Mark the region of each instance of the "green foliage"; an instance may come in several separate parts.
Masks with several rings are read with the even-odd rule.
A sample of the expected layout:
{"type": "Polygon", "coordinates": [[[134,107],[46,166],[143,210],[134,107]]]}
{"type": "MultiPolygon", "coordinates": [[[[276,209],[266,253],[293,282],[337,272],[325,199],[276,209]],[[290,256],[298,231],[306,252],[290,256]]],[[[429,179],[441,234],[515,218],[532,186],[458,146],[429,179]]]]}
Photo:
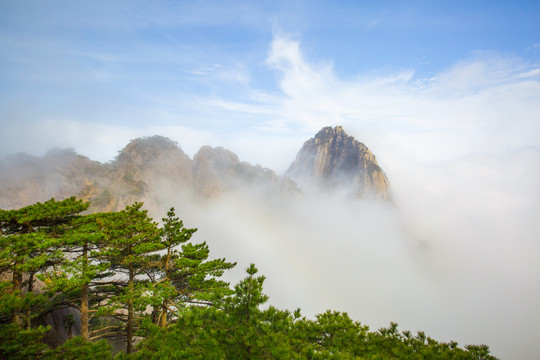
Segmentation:
{"type": "Polygon", "coordinates": [[[183,227],[183,222],[176,216],[172,207],[167,214],[167,218],[163,218],[162,234],[161,243],[165,250],[162,255],[154,255],[154,265],[150,272],[153,283],[152,293],[154,300],[154,321],[162,326],[166,326],[168,321],[177,317],[182,308],[188,303],[208,304],[226,294],[230,294],[229,284],[217,279],[228,269],[234,267],[236,263],[230,263],[223,259],[208,260],[209,254],[209,248],[205,242],[196,244],[190,242],[192,235],[198,230],[183,227]]]}
{"type": "Polygon", "coordinates": [[[299,358],[297,353],[293,349],[286,334],[292,323],[290,312],[278,310],[272,307],[263,311],[258,308],[269,298],[262,293],[263,277],[255,277],[257,270],[253,264],[247,270],[248,276],[235,287],[235,293],[225,299],[219,304],[209,307],[191,306],[185,307],[175,323],[166,328],[150,327],[148,335],[141,345],[139,350],[135,355],[135,359],[260,359],[277,358],[282,359],[299,358]]]}
{"type": "Polygon", "coordinates": [[[235,286],[235,296],[228,298],[225,304],[225,308],[237,318],[242,323],[246,324],[250,323],[250,320],[256,319],[256,316],[260,314],[259,306],[265,303],[268,299],[267,295],[263,294],[262,289],[265,278],[264,276],[254,277],[258,271],[254,264],[250,264],[250,266],[246,269],[247,277],[235,286]]]}
{"type": "Polygon", "coordinates": [[[125,324],[126,351],[130,354],[133,350],[133,340],[144,311],[148,305],[153,304],[152,290],[145,277],[152,268],[155,260],[154,253],[165,248],[161,241],[161,232],[156,223],[147,215],[147,211],[142,209],[142,203],[135,203],[123,210],[102,219],[102,229],[107,242],[107,247],[100,252],[99,259],[109,264],[109,268],[117,274],[124,274],[109,283],[112,287],[102,291],[110,290],[111,296],[107,300],[107,307],[115,311],[114,316],[125,324]],[[121,308],[125,311],[117,311],[121,308]]]}
{"type": "Polygon", "coordinates": [[[23,328],[21,325],[13,323],[0,324],[0,359],[20,360],[33,359],[39,359],[48,347],[40,340],[48,329],[48,328],[42,326],[34,328],[28,329],[23,328]]]}
{"type": "MultiPolygon", "coordinates": [[[[71,223],[71,227],[63,233],[63,252],[69,255],[56,268],[54,272],[50,271],[40,276],[51,293],[56,293],[55,300],[80,308],[83,315],[89,317],[90,308],[95,308],[103,300],[104,292],[98,295],[96,289],[100,280],[112,275],[109,270],[110,264],[101,258],[101,251],[108,246],[104,232],[101,225],[106,218],[112,216],[111,212],[101,214],[92,214],[77,218],[71,223]]],[[[88,318],[82,324],[84,336],[88,340],[88,324],[88,318]]]]}
{"type": "Polygon", "coordinates": [[[345,313],[330,311],[317,315],[314,321],[301,317],[299,309],[293,313],[276,309],[271,306],[263,311],[259,307],[267,301],[267,297],[262,291],[264,276],[256,277],[257,269],[253,264],[246,271],[248,276],[235,286],[235,292],[216,306],[207,307],[191,306],[185,308],[175,323],[165,328],[149,325],[148,334],[133,357],[137,359],[334,359],[402,359],[419,360],[423,359],[454,360],[494,360],[487,346],[468,346],[464,349],[458,347],[456,343],[440,343],[420,333],[414,337],[408,331],[400,332],[397,324],[391,323],[389,327],[373,332],[367,327],[353,320],[345,313]]]}
{"type": "Polygon", "coordinates": [[[104,340],[99,341],[94,343],[92,342],[85,341],[82,337],[78,336],[67,341],[59,347],[47,351],[44,358],[55,360],[93,360],[97,359],[104,360],[112,360],[113,358],[111,346],[104,340]]]}
{"type": "Polygon", "coordinates": [[[30,329],[32,318],[40,314],[36,311],[36,306],[45,304],[43,297],[32,294],[36,274],[63,262],[64,256],[62,251],[63,239],[62,234],[72,221],[77,218],[78,214],[88,208],[88,204],[72,197],[62,201],[50,200],[43,203],[38,203],[16,210],[0,210],[0,272],[5,277],[11,275],[11,280],[3,280],[0,285],[5,294],[0,301],[4,306],[0,314],[0,320],[5,321],[10,318],[13,323],[24,324],[30,329]]]}
{"type": "Polygon", "coordinates": [[[34,273],[46,267],[61,261],[63,255],[60,249],[62,245],[62,238],[59,236],[66,226],[81,212],[88,208],[88,204],[72,197],[62,201],[50,200],[43,203],[38,203],[16,210],[0,210],[0,274],[8,271],[14,274],[14,286],[22,286],[22,280],[15,277],[23,273],[34,273]]]}

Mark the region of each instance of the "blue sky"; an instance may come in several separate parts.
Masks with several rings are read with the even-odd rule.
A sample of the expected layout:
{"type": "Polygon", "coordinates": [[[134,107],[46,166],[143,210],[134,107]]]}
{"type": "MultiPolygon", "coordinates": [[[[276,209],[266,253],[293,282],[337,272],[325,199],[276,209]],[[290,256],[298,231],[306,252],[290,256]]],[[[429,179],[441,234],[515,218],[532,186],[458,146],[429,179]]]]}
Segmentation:
{"type": "MultiPolygon", "coordinates": [[[[324,125],[342,124],[361,140],[386,152],[384,144],[414,142],[426,132],[466,131],[465,136],[475,136],[470,129],[487,126],[487,132],[507,131],[504,124],[486,125],[479,115],[468,125],[449,125],[448,109],[460,108],[459,103],[477,102],[462,111],[470,114],[487,103],[478,99],[483,93],[512,91],[508,86],[533,87],[528,99],[519,98],[514,101],[525,101],[528,114],[520,114],[519,133],[500,150],[536,145],[539,137],[531,136],[539,110],[533,100],[538,93],[540,55],[539,2],[466,1],[450,2],[416,1],[355,2],[293,1],[248,2],[244,1],[112,1],[4,1],[0,3],[0,116],[2,129],[0,155],[21,151],[40,154],[52,147],[70,146],[99,161],[109,161],[129,139],[161,132],[177,141],[191,156],[201,144],[223,145],[239,153],[241,158],[283,171],[287,164],[271,158],[272,152],[280,159],[291,158],[301,143],[324,125]],[[403,103],[425,107],[425,113],[410,108],[403,103]],[[260,145],[258,158],[250,146],[260,145]]],[[[442,147],[434,150],[435,158],[451,158],[458,155],[442,147]]],[[[410,151],[417,157],[433,144],[427,143],[410,151]]],[[[464,152],[482,151],[466,145],[464,152]]]]}

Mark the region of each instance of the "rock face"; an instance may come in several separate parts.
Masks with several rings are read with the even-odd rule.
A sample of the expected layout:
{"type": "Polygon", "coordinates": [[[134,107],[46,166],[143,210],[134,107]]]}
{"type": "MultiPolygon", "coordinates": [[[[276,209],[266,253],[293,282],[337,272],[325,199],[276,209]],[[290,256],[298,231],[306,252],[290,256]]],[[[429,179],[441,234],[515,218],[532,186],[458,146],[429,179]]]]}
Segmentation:
{"type": "MultiPolygon", "coordinates": [[[[67,307],[55,310],[41,315],[31,321],[37,325],[49,326],[50,328],[44,335],[42,341],[47,344],[54,347],[61,345],[70,338],[80,335],[81,330],[80,311],[73,307],[67,307]]],[[[41,294],[46,291],[46,285],[36,277],[32,277],[32,293],[41,294]]],[[[12,275],[11,270],[0,274],[0,281],[11,281],[12,275]]],[[[28,292],[29,281],[29,277],[26,273],[23,278],[26,284],[21,290],[23,294],[28,292]]]]}
{"type": "MultiPolygon", "coordinates": [[[[115,204],[116,209],[122,208],[126,205],[135,201],[144,201],[146,205],[159,205],[164,201],[169,202],[170,196],[190,192],[194,184],[193,167],[192,160],[182,150],[177,143],[165,137],[159,136],[154,136],[133,140],[123,148],[115,160],[110,164],[111,172],[109,176],[112,180],[109,187],[110,193],[120,197],[118,204],[115,204]]],[[[93,201],[89,199],[92,206],[93,201]]]]}
{"type": "Polygon", "coordinates": [[[323,189],[351,188],[355,195],[362,198],[371,197],[390,199],[390,191],[387,177],[379,166],[375,157],[367,147],[353,137],[346,134],[341,125],[334,128],[326,127],[319,131],[314,138],[307,140],[298,153],[296,158],[285,174],[301,184],[312,183],[323,189]]]}
{"type": "Polygon", "coordinates": [[[48,152],[41,158],[22,153],[12,155],[0,161],[0,208],[10,209],[29,205],[37,201],[44,201],[54,197],[66,197],[70,194],[78,194],[88,184],[99,178],[106,179],[107,167],[78,154],[72,149],[55,149],[48,152]]]}
{"type": "Polygon", "coordinates": [[[182,187],[191,187],[193,184],[193,178],[192,161],[181,149],[176,142],[161,136],[151,136],[153,137],[135,139],[128,144],[120,153],[113,164],[115,170],[124,178],[131,178],[132,182],[142,181],[151,183],[158,179],[163,178],[174,179],[175,183],[182,187]]]}
{"type": "Polygon", "coordinates": [[[249,188],[257,190],[265,189],[265,191],[275,195],[293,196],[299,194],[300,192],[295,183],[289,179],[279,176],[273,171],[258,165],[254,166],[246,162],[241,162],[236,154],[221,147],[213,148],[209,146],[203,146],[194,157],[193,163],[196,193],[203,197],[212,198],[217,196],[224,191],[235,189],[242,189],[249,188]]]}

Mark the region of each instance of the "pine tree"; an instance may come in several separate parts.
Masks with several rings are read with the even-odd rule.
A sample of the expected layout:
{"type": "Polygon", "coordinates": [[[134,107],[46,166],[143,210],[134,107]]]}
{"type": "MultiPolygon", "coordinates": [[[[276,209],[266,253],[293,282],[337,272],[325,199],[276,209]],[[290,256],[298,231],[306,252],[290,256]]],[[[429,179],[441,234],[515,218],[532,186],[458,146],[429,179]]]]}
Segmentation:
{"type": "Polygon", "coordinates": [[[37,353],[43,349],[43,344],[38,343],[47,329],[43,327],[33,327],[32,320],[38,316],[52,310],[53,302],[49,301],[45,293],[37,294],[34,289],[36,275],[58,267],[64,260],[62,249],[64,238],[62,234],[82,212],[88,208],[88,204],[72,197],[61,201],[51,200],[42,203],[38,203],[15,210],[0,210],[0,273],[3,279],[0,283],[0,341],[2,345],[1,354],[14,358],[22,354],[37,353]]]}
{"type": "Polygon", "coordinates": [[[154,294],[160,302],[159,307],[155,320],[161,327],[166,326],[168,317],[172,316],[187,303],[210,304],[211,300],[230,293],[229,284],[218,279],[226,270],[234,267],[237,263],[230,263],[223,259],[208,260],[209,254],[209,249],[206,242],[196,244],[189,242],[192,236],[198,230],[183,227],[183,221],[176,217],[174,208],[171,208],[167,214],[167,218],[163,218],[162,235],[162,243],[165,248],[165,253],[158,258],[154,269],[154,294]]]}
{"type": "Polygon", "coordinates": [[[153,327],[147,337],[141,345],[140,351],[134,355],[136,359],[175,359],[179,358],[192,359],[295,359],[308,358],[292,347],[291,342],[288,336],[294,320],[291,314],[287,311],[283,311],[270,307],[264,311],[259,308],[268,298],[262,291],[264,276],[256,276],[257,270],[253,263],[247,270],[248,276],[235,286],[235,290],[233,294],[208,307],[196,306],[188,306],[182,309],[181,313],[177,320],[166,328],[153,327]]]}
{"type": "Polygon", "coordinates": [[[142,203],[134,203],[123,210],[103,219],[101,226],[109,246],[102,251],[100,256],[102,260],[110,264],[110,269],[117,274],[108,283],[114,290],[114,294],[108,301],[104,307],[114,312],[113,316],[125,324],[126,353],[133,353],[133,343],[135,332],[142,319],[144,312],[152,302],[151,289],[149,285],[150,273],[155,265],[155,252],[164,248],[161,239],[161,232],[157,224],[147,215],[147,211],[142,209],[142,203]]]}
{"type": "MultiPolygon", "coordinates": [[[[115,213],[97,213],[83,216],[75,220],[69,230],[64,233],[63,252],[67,255],[60,266],[62,272],[51,272],[43,276],[49,288],[62,295],[64,302],[79,309],[81,313],[81,337],[87,341],[91,338],[90,325],[91,317],[97,313],[96,309],[107,297],[103,289],[104,279],[114,274],[109,270],[110,264],[104,260],[101,252],[109,246],[102,225],[106,218],[113,217],[115,213]]],[[[102,329],[97,329],[94,337],[98,337],[102,329]]]]}
{"type": "MultiPolygon", "coordinates": [[[[8,293],[24,298],[32,298],[33,294],[35,278],[36,274],[61,263],[63,259],[62,244],[64,240],[61,235],[65,226],[70,224],[80,213],[87,209],[89,204],[72,197],[62,201],[50,200],[43,203],[38,203],[16,210],[0,210],[0,273],[4,274],[11,273],[11,279],[8,293]]],[[[25,317],[26,328],[30,327],[30,317],[20,309],[13,309],[12,322],[22,324],[25,317]]]]}

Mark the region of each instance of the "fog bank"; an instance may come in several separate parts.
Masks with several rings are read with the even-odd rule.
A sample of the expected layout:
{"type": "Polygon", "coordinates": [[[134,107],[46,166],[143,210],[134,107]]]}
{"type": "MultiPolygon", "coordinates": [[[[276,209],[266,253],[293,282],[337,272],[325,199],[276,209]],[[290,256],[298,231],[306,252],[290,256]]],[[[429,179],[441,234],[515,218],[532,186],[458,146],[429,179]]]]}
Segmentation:
{"type": "Polygon", "coordinates": [[[329,309],[346,311],[355,319],[375,329],[388,325],[390,321],[398,322],[402,330],[423,331],[440,341],[457,340],[461,345],[485,343],[489,345],[493,354],[501,358],[531,359],[535,357],[535,325],[540,319],[537,305],[540,301],[540,253],[539,200],[540,153],[532,150],[518,152],[502,157],[476,156],[436,165],[419,165],[397,158],[385,165],[393,188],[393,203],[351,201],[342,194],[306,194],[306,198],[287,201],[267,198],[260,194],[241,192],[225,195],[216,201],[198,205],[179,198],[172,200],[170,194],[164,197],[175,206],[186,227],[200,228],[193,239],[208,242],[213,257],[222,257],[238,262],[238,267],[226,276],[234,283],[244,276],[244,268],[253,261],[267,278],[264,289],[270,296],[270,303],[280,308],[294,309],[300,307],[305,315],[311,316],[329,309]]]}

